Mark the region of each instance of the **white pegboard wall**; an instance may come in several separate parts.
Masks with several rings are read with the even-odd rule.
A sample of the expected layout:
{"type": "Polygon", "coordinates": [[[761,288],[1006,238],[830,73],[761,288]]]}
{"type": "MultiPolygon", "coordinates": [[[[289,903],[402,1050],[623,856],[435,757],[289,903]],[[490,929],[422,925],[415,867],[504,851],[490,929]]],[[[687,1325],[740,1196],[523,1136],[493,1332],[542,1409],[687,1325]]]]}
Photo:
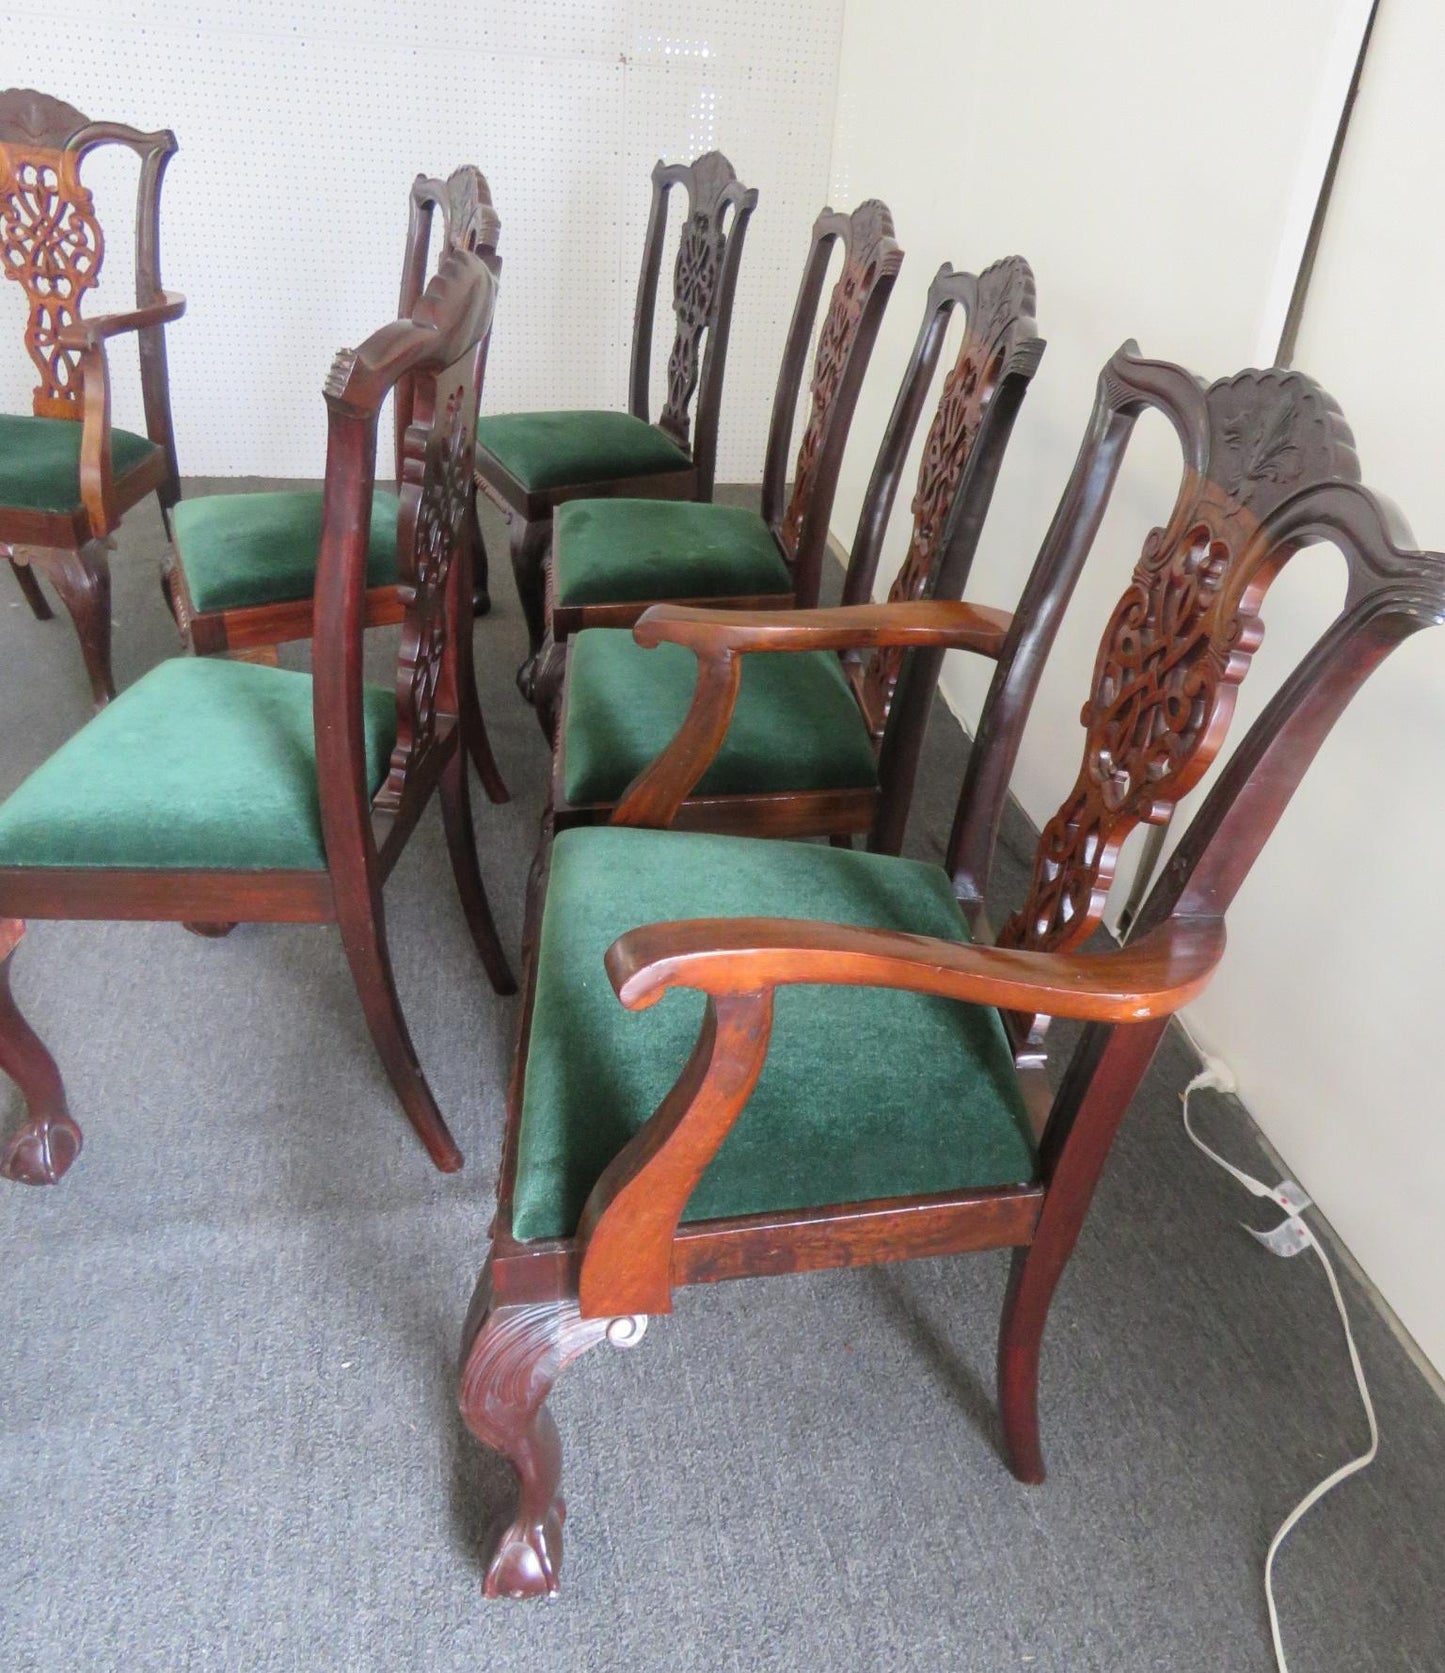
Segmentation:
{"type": "MultiPolygon", "coordinates": [[[[162,197],[163,282],[187,293],[188,315],[168,331],[173,403],[182,474],[318,476],[324,466],[325,418],[319,390],[332,356],[394,315],[411,178],[473,160],[487,173],[502,221],[503,288],[483,407],[490,411],[624,404],[636,282],[653,161],[721,147],[760,196],[743,261],[722,419],[719,479],[757,480],[778,358],[811,223],[826,188],[843,2],[741,0],[673,23],[657,0],[510,0],[483,8],[426,0],[404,7],[387,0],[248,0],[227,10],[90,0],[86,30],[53,49],[44,45],[54,12],[28,0],[0,11],[8,47],[2,79],[62,96],[92,117],[174,129],[180,142],[162,197]]],[[[134,162],[97,154],[91,179],[108,240],[105,273],[88,311],[130,304],[134,162]]],[[[24,312],[18,286],[1,285],[0,410],[27,411],[32,379],[21,341],[24,312]]],[[[134,351],[122,340],[113,347],[117,422],[142,429],[134,351]]],[[[654,334],[654,362],[665,360],[671,324],[665,296],[654,334]]]]}

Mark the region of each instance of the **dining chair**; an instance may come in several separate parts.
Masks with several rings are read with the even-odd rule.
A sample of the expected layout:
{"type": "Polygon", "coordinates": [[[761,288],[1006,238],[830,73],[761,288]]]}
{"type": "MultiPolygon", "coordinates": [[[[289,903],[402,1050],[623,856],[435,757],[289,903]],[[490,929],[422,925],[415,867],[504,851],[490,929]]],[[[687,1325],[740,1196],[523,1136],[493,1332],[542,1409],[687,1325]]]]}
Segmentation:
{"type": "Polygon", "coordinates": [[[541,651],[520,682],[551,736],[565,667],[565,641],[585,628],[631,626],[651,602],[684,602],[749,609],[816,605],[842,458],[862,382],[903,257],[889,209],[880,200],[867,200],[847,215],[825,208],[814,222],[803,276],[784,348],[766,443],[760,512],[736,506],[627,497],[572,499],[555,512],[550,563],[546,567],[546,635],[541,651]],[[814,325],[818,329],[806,413],[790,486],[786,477],[814,325]],[[841,266],[820,326],[817,315],[834,248],[841,249],[841,266]]]}
{"type": "Polygon", "coordinates": [[[460,1402],[471,1431],[512,1463],[520,1496],[486,1568],[488,1595],[538,1596],[556,1590],[562,1554],[561,1443],[545,1402],[559,1372],[595,1344],[634,1345],[683,1285],[1000,1248],[1014,1251],[1000,1325],[998,1376],[1006,1459],[1020,1481],[1043,1480],[1037,1385],[1045,1320],[1119,1125],[1173,1013],[1204,990],[1225,951],[1225,914],[1310,762],[1355,691],[1398,642],[1445,619],[1445,555],[1415,551],[1398,514],[1359,485],[1353,440],[1334,401],[1297,371],[1249,371],[1206,387],[1181,367],[1142,358],[1130,342],[1105,365],[1084,443],[1018,610],[985,654],[996,662],[943,864],[809,844],[669,830],[589,826],[561,831],[552,849],[540,938],[530,963],[491,1243],[465,1328],[460,1402]],[[993,934],[984,899],[1022,726],[1138,417],[1150,410],[1171,421],[1184,457],[1179,488],[1107,622],[1083,708],[1083,759],[1072,789],[1042,832],[1025,898],[993,934]],[[1223,745],[1238,691],[1262,636],[1266,592],[1286,563],[1333,545],[1349,573],[1339,612],[1223,762],[1122,948],[1084,949],[1099,927],[1120,849],[1133,829],[1159,821],[1201,781],[1223,745]],[[1052,1074],[1048,1022],[1058,1016],[1085,1024],[1076,1047],[1052,1074]]]}
{"type": "MultiPolygon", "coordinates": [[[[555,827],[604,822],[776,836],[869,834],[870,848],[898,853],[943,653],[951,645],[974,646],[986,613],[971,609],[956,623],[952,609],[964,590],[1013,424],[1041,357],[1033,273],[1022,257],[1009,257],[974,275],[943,264],[929,288],[920,328],[865,495],[838,610],[706,611],[655,605],[631,628],[585,628],[570,640],[554,750],[552,805],[555,827]],[[913,500],[910,538],[882,609],[871,604],[879,559],[905,462],[939,364],[952,315],[960,309],[967,322],[925,438],[913,500]]],[[[1001,613],[990,631],[1000,640],[1009,619],[1001,613]]]]}
{"type": "MultiPolygon", "coordinates": [[[[194,651],[274,664],[278,644],[311,638],[323,507],[322,490],[301,489],[208,495],[183,501],[174,511],[167,594],[181,632],[194,651]]],[[[425,285],[436,211],[442,214],[441,250],[459,247],[486,257],[496,252],[500,227],[486,179],[476,167],[463,164],[444,181],[421,174],[413,181],[397,317],[410,318],[425,285]]],[[[389,488],[374,489],[366,570],[366,625],[391,625],[403,621],[406,609],[398,563],[399,496],[389,488]]],[[[467,735],[478,773],[490,799],[505,802],[508,794],[492,754],[476,691],[471,640],[466,635],[458,647],[461,702],[469,709],[467,735]]],[[[399,382],[393,413],[395,474],[399,484],[414,404],[410,376],[399,382]]],[[[474,501],[468,514],[474,561],[485,558],[474,501]]],[[[474,602],[485,586],[474,571],[474,602]]]]}
{"type": "Polygon", "coordinates": [[[169,129],[148,133],[114,122],[93,122],[70,104],[31,89],[0,91],[0,271],[23,288],[27,305],[25,347],[38,374],[30,415],[0,414],[0,557],[7,558],[33,615],[43,622],[53,615],[35,572],[51,583],[73,620],[96,707],[113,697],[109,552],[113,534],[127,511],[154,491],[167,521],[180,496],[169,394],[165,326],[185,313],[185,298],[160,286],[159,203],[166,168],[178,145],[169,129]],[[130,149],[140,160],[136,211],[135,308],[81,319],[83,301],[100,281],[105,245],[91,192],[80,177],[88,155],[108,144],[130,149]],[[123,429],[112,423],[108,343],[130,333],[137,338],[146,435],[123,429]]]}
{"type": "Polygon", "coordinates": [[[651,174],[651,199],[634,315],[627,412],[583,409],[484,415],[478,423],[477,485],[508,519],[512,566],[529,636],[529,664],[541,645],[544,626],[543,568],[556,508],[567,500],[616,494],[710,501],[715,473],[719,416],[736,285],[746,231],[759,194],[741,183],[725,155],[711,150],[687,165],[658,161],[651,174]],[[649,421],[653,330],[670,195],[679,186],[686,193],[687,205],[674,265],[672,307],[676,326],[667,364],[665,397],[656,421],[649,421]],[[698,399],[695,431],[690,418],[694,395],[698,399]]]}
{"type": "Polygon", "coordinates": [[[325,383],[328,447],[316,593],[315,675],[217,658],[172,657],[145,674],[38,768],[0,807],[0,1067],[19,1084],[28,1116],[0,1149],[0,1175],[27,1184],[53,1184],[69,1169],[82,1145],[57,1068],[10,995],[10,968],[27,919],[124,919],[226,925],[239,921],[337,924],[374,1042],[404,1110],[437,1168],[453,1172],[463,1161],[418,1063],[395,988],[386,939],[382,889],[434,791],[438,794],[458,894],[480,957],[497,992],[515,990],[478,870],[466,771],[468,713],[458,696],[463,641],[471,633],[471,507],[475,409],[500,264],[494,254],[450,247],[408,318],[385,325],[357,349],[340,352],[325,383]],[[405,391],[411,417],[403,435],[397,529],[398,577],[405,608],[394,684],[368,686],[361,675],[380,407],[392,391],[405,391]]]}

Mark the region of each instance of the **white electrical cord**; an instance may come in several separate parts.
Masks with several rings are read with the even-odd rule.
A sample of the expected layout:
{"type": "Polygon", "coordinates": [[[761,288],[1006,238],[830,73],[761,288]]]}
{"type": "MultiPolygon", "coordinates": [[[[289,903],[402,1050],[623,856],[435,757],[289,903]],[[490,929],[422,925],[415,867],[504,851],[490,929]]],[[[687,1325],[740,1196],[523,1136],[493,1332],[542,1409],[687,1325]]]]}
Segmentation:
{"type": "Polygon", "coordinates": [[[1376,1417],[1335,1269],[1325,1249],[1305,1223],[1301,1214],[1311,1201],[1296,1182],[1287,1179],[1272,1189],[1232,1164],[1198,1137],[1190,1123],[1189,1102],[1191,1093],[1209,1086],[1228,1090],[1216,1070],[1207,1068],[1188,1083],[1181,1096],[1183,1126],[1189,1138],[1200,1150],[1257,1197],[1269,1199],[1286,1211],[1286,1219],[1267,1233],[1244,1227],[1273,1254],[1288,1257],[1313,1247],[1325,1271],[1341,1321],[1356,1382],[1369,1426],[1370,1444],[1366,1452],[1350,1460],[1316,1485],[1284,1520],[1269,1545],[1264,1568],[1266,1598],[1278,1673],[1288,1673],[1273,1588],[1273,1566],[1284,1541],[1301,1519],[1329,1491],[1370,1464],[1378,1453],[1379,1435],[1376,1417]]]}

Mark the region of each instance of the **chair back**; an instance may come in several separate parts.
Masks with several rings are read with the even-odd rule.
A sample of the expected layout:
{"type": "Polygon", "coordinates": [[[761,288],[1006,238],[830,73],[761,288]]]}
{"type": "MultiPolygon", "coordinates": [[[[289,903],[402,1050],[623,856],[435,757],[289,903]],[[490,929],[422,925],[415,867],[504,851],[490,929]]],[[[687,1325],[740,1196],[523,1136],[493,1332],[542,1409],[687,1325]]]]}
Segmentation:
{"type": "MultiPolygon", "coordinates": [[[[0,260],[6,277],[22,285],[28,301],[25,347],[41,378],[33,393],[34,415],[80,420],[82,412],[78,350],[61,346],[59,332],[79,319],[84,295],[98,284],[104,255],[104,239],[91,194],[81,179],[81,164],[91,151],[111,142],[131,149],[141,160],[137,199],[135,292],[137,306],[147,306],[161,299],[158,232],[160,190],[166,168],[178,145],[171,130],[145,133],[117,123],[93,122],[69,104],[31,89],[0,91],[0,260]]],[[[167,434],[164,328],[152,325],[139,331],[142,386],[147,422],[152,434],[167,434]]]]}
{"type": "Polygon", "coordinates": [[[887,205],[869,199],[848,215],[825,209],[813,224],[812,242],[786,343],[769,429],[762,490],[762,511],[790,566],[799,603],[805,607],[816,605],[824,550],[847,434],[882,317],[903,259],[887,205]],[[805,364],[833,244],[843,245],[844,261],[819,332],[814,360],[808,413],[794,467],[791,491],[787,492],[787,464],[805,364]]]}
{"type": "Polygon", "coordinates": [[[629,384],[629,413],[647,422],[649,415],[652,335],[670,192],[680,185],[687,193],[687,209],[674,266],[673,291],[674,336],[668,359],[666,393],[656,426],[692,455],[697,477],[697,499],[710,500],[714,486],[719,412],[737,278],[747,226],[759,197],[756,189],[743,187],[727,157],[713,150],[684,165],[658,161],[652,172],[652,195],[635,311],[629,384]],[[694,394],[698,395],[696,434],[691,436],[690,410],[694,394]]]}
{"type": "Polygon", "coordinates": [[[1135,922],[1135,940],[1171,916],[1222,917],[1324,738],[1359,686],[1396,644],[1419,628],[1445,621],[1445,556],[1415,550],[1399,512],[1361,486],[1353,439],[1336,403],[1312,379],[1291,370],[1246,371],[1207,387],[1179,366],[1142,359],[1129,342],[1104,367],[1087,438],[1009,636],[985,705],[950,847],[949,860],[963,902],[981,905],[1007,777],[1043,661],[1099,525],[1134,423],[1151,406],[1170,418],[1184,451],[1182,482],[1167,521],[1153,530],[1103,636],[1083,711],[1084,757],[1072,790],[1042,833],[1025,902],[998,932],[1002,946],[1055,951],[1077,949],[1100,924],[1121,845],[1136,825],[1160,822],[1201,781],[1225,741],[1237,694],[1263,636],[1262,606],[1272,581],[1298,552],[1330,541],[1343,552],[1349,576],[1340,611],[1238,744],[1193,818],[1135,922]]]}
{"type": "MultiPolygon", "coordinates": [[[[495,255],[501,229],[486,177],[473,165],[461,165],[445,181],[418,173],[410,192],[410,211],[397,317],[404,319],[412,315],[425,285],[434,216],[439,209],[442,216],[442,249],[459,247],[484,256],[495,255]]],[[[404,375],[397,385],[393,402],[395,475],[399,483],[403,476],[406,436],[414,414],[411,375],[404,375]]]]}
{"type": "Polygon", "coordinates": [[[472,251],[451,243],[409,317],[383,327],[357,350],[339,353],[325,385],[329,430],[322,533],[315,599],[315,723],[323,818],[330,853],[338,840],[370,839],[371,814],[402,816],[412,786],[430,788],[432,751],[458,725],[457,635],[470,629],[471,558],[469,520],[476,410],[501,261],[493,251],[472,251]],[[386,780],[372,803],[367,787],[362,669],[367,559],[379,416],[385,398],[405,377],[411,382],[412,417],[404,437],[397,540],[399,590],[405,612],[395,678],[397,736],[386,780]]]}
{"type": "MultiPolygon", "coordinates": [[[[843,604],[871,603],[879,558],[907,455],[938,365],[952,314],[961,307],[967,323],[953,365],[945,376],[923,451],[914,496],[909,544],[887,595],[890,602],[962,597],[1013,423],[1042,356],[1045,343],[1037,336],[1035,278],[1026,260],[1015,255],[993,264],[977,276],[942,265],[929,287],[921,326],[866,491],[843,588],[843,604]]],[[[880,821],[872,842],[892,853],[899,843],[944,652],[938,650],[883,646],[844,660],[879,753],[880,821]]]]}

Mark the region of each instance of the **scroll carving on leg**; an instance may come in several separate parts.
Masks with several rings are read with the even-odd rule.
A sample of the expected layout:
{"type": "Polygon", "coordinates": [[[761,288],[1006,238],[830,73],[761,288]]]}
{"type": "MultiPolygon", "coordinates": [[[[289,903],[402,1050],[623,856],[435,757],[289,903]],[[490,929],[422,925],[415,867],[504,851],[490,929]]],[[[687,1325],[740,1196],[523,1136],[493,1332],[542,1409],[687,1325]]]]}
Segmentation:
{"type": "Polygon", "coordinates": [[[518,1478],[518,1506],[489,1557],[484,1584],[485,1597],[533,1598],[554,1595],[559,1587],[565,1505],[560,1492],[562,1442],[545,1402],[560,1371],[588,1349],[607,1339],[617,1346],[631,1346],[640,1340],[647,1324],[644,1317],[581,1319],[575,1298],[498,1305],[493,1298],[490,1262],[480,1278],[464,1337],[460,1405],[465,1422],[478,1439],[507,1458],[518,1478]]]}
{"type": "Polygon", "coordinates": [[[0,919],[0,1068],[17,1084],[25,1100],[28,1118],[0,1149],[0,1176],[24,1184],[45,1185],[57,1183],[77,1157],[82,1145],[82,1133],[67,1110],[63,1084],[53,1058],[18,1010],[9,987],[12,957],[24,933],[23,922],[0,919]]]}

